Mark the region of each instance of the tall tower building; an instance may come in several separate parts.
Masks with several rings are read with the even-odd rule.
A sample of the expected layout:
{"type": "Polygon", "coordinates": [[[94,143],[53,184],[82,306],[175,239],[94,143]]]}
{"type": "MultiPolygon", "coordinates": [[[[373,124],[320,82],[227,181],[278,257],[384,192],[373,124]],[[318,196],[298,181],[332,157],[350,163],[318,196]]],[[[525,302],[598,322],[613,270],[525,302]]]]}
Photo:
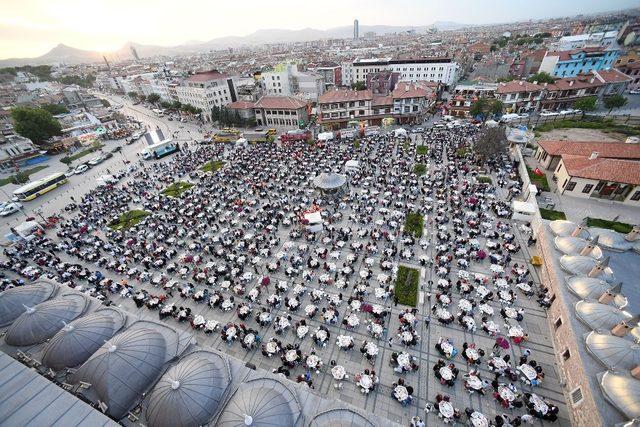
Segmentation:
{"type": "Polygon", "coordinates": [[[356,40],[359,38],[359,22],[356,18],[354,21],[353,37],[355,41],[356,40]]]}

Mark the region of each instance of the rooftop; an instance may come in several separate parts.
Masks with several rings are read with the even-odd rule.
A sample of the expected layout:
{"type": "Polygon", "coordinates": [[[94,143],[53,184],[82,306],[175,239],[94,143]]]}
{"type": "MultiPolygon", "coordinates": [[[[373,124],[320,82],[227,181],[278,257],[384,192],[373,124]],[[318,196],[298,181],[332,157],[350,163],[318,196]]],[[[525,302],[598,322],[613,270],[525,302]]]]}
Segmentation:
{"type": "Polygon", "coordinates": [[[598,158],[604,158],[631,159],[640,159],[640,144],[628,144],[620,142],[604,141],[600,142],[574,141],[541,140],[537,142],[549,155],[571,155],[589,157],[594,151],[598,153],[598,158]]]}
{"type": "Polygon", "coordinates": [[[326,92],[319,97],[318,102],[319,103],[345,102],[352,101],[371,100],[373,97],[371,90],[362,90],[358,91],[350,89],[335,89],[326,92]]]}
{"type": "Polygon", "coordinates": [[[216,80],[226,79],[229,77],[227,74],[223,74],[217,71],[210,71],[206,72],[200,72],[188,77],[185,81],[192,82],[204,82],[216,80]]]}
{"type": "Polygon", "coordinates": [[[598,157],[590,160],[589,157],[575,155],[563,154],[562,159],[569,175],[576,177],[622,183],[640,185],[640,161],[614,159],[598,157]]]}
{"type": "Polygon", "coordinates": [[[282,96],[262,96],[255,104],[256,108],[286,109],[298,109],[303,108],[307,106],[306,102],[294,97],[282,96]]]}

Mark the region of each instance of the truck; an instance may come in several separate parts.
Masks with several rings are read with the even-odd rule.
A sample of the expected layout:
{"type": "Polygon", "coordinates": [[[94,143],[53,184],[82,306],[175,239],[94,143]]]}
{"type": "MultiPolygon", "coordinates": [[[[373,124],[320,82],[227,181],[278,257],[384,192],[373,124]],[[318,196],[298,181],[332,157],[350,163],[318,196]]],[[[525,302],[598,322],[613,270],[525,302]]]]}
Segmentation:
{"type": "Polygon", "coordinates": [[[306,141],[310,139],[311,134],[308,130],[304,130],[300,129],[301,130],[292,130],[282,134],[280,138],[281,142],[287,142],[306,141]]]}
{"type": "Polygon", "coordinates": [[[142,151],[142,158],[146,160],[154,159],[158,159],[164,157],[173,153],[179,151],[179,147],[177,143],[176,143],[171,140],[165,140],[145,147],[142,151]]]}

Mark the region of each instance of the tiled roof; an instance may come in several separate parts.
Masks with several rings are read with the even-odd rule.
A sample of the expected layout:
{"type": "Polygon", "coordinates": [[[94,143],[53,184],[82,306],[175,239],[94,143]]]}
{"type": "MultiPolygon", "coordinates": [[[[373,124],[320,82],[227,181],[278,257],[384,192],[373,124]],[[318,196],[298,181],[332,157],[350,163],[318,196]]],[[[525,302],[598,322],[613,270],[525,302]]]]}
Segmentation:
{"type": "Polygon", "coordinates": [[[597,78],[604,83],[619,83],[629,81],[633,79],[627,75],[616,69],[610,69],[608,70],[593,71],[597,78]]]}
{"type": "Polygon", "coordinates": [[[216,71],[210,71],[208,72],[203,72],[195,74],[185,79],[190,82],[203,82],[215,80],[226,79],[230,76],[220,73],[216,71]]]}
{"type": "Polygon", "coordinates": [[[568,174],[573,177],[577,177],[598,180],[636,185],[640,185],[640,161],[615,159],[598,157],[590,160],[588,157],[564,154],[562,159],[568,174]]]}
{"type": "Polygon", "coordinates": [[[537,142],[549,155],[567,155],[588,156],[596,150],[600,158],[635,159],[640,161],[640,144],[628,144],[620,142],[591,142],[569,141],[545,140],[537,142]]]}
{"type": "Polygon", "coordinates": [[[432,92],[416,84],[404,82],[399,82],[396,86],[392,93],[393,98],[396,99],[411,98],[426,97],[432,92]]]}
{"type": "Polygon", "coordinates": [[[597,87],[601,86],[605,84],[598,80],[595,76],[591,75],[588,76],[582,75],[574,77],[562,78],[555,81],[555,83],[546,85],[546,88],[551,91],[556,90],[560,90],[579,89],[597,87]]]}
{"type": "Polygon", "coordinates": [[[255,107],[255,105],[253,102],[245,101],[237,101],[226,105],[226,108],[231,109],[238,109],[240,110],[251,109],[255,107]]]}
{"type": "Polygon", "coordinates": [[[567,61],[572,59],[572,55],[574,55],[582,52],[587,53],[593,53],[600,52],[605,53],[605,49],[598,47],[585,47],[583,48],[565,51],[553,52],[547,56],[558,56],[560,61],[567,61]]]}
{"type": "Polygon", "coordinates": [[[545,89],[543,85],[531,83],[523,80],[521,81],[512,81],[500,83],[497,90],[499,94],[507,93],[528,92],[541,91],[539,90],[545,89]]]}
{"type": "Polygon", "coordinates": [[[295,110],[306,107],[307,103],[299,99],[293,97],[285,96],[264,96],[255,103],[255,107],[259,108],[282,109],[291,109],[295,110]]]}
{"type": "Polygon", "coordinates": [[[319,97],[318,103],[347,102],[352,101],[371,100],[373,97],[371,90],[362,90],[358,91],[349,89],[335,89],[326,92],[319,97]]]}
{"type": "Polygon", "coordinates": [[[371,102],[372,107],[376,106],[391,105],[393,104],[393,97],[391,96],[377,96],[372,99],[372,104],[371,102]]]}

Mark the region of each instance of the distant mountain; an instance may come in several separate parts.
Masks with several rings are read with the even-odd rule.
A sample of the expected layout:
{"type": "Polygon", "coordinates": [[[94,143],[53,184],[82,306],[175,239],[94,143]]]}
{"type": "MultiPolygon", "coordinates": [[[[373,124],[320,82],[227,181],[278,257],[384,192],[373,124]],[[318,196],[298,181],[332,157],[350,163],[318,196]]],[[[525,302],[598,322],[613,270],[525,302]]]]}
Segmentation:
{"type": "MultiPolygon", "coordinates": [[[[109,61],[116,61],[132,59],[131,46],[135,48],[140,57],[184,55],[214,50],[264,44],[303,42],[326,39],[352,38],[353,34],[353,26],[344,26],[323,30],[308,28],[298,30],[266,29],[259,30],[245,36],[231,36],[216,38],[205,42],[195,41],[190,41],[177,46],[165,46],[145,45],[132,42],[128,42],[121,48],[112,52],[99,52],[83,50],[60,44],[41,56],[33,58],[13,58],[0,60],[0,67],[12,66],[54,64],[58,63],[75,64],[98,62],[102,61],[105,55],[109,61]]],[[[454,30],[471,26],[452,22],[443,22],[439,21],[427,26],[360,25],[359,29],[361,37],[368,32],[373,32],[377,35],[400,33],[409,31],[422,32],[435,27],[439,30],[454,30]]]]}

